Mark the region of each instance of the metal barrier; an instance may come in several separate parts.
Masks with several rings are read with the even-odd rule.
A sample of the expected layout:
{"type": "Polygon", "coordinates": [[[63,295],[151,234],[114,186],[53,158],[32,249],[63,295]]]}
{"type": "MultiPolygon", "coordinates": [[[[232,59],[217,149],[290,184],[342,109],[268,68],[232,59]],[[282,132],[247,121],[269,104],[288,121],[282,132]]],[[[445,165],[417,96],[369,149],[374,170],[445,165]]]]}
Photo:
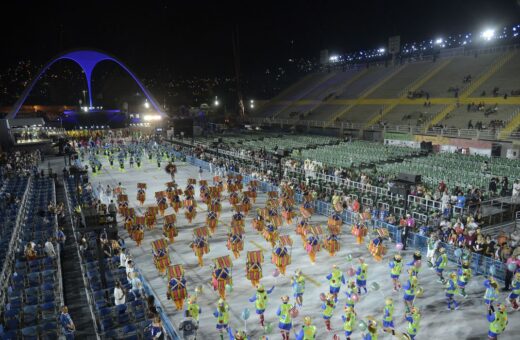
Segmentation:
{"type": "Polygon", "coordinates": [[[0,277],[0,308],[4,308],[5,297],[4,292],[6,292],[6,289],[14,267],[10,264],[14,264],[15,256],[17,247],[15,246],[19,237],[22,221],[22,217],[25,216],[26,210],[26,204],[29,193],[31,186],[32,181],[32,177],[28,177],[27,185],[21,200],[17,214],[14,228],[8,248],[8,251],[5,256],[4,263],[0,277]]]}

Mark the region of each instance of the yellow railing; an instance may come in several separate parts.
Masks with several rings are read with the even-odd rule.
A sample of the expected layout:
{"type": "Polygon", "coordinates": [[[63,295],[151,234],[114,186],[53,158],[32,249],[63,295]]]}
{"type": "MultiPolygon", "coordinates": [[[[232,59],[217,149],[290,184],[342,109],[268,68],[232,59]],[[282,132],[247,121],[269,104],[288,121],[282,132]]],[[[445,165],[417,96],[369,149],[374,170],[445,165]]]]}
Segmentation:
{"type": "Polygon", "coordinates": [[[520,127],[520,110],[516,110],[516,114],[506,126],[501,130],[499,135],[499,139],[507,139],[508,136],[515,130],[519,127],[520,127]]]}

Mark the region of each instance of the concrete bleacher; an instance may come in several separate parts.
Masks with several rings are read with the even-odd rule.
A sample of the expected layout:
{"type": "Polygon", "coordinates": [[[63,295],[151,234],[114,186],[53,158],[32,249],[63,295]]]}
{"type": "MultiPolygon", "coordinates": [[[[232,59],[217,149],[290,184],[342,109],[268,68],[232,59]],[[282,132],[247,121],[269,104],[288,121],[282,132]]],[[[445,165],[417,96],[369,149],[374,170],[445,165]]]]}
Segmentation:
{"type": "Polygon", "coordinates": [[[483,54],[476,57],[474,55],[468,56],[460,56],[452,58],[450,63],[446,67],[424,84],[421,88],[430,93],[430,97],[453,97],[454,93],[447,92],[450,87],[459,87],[459,94],[468,84],[463,83],[464,76],[471,75],[474,80],[494,62],[502,54],[483,54]]]}
{"type": "Polygon", "coordinates": [[[443,125],[447,125],[449,127],[460,127],[464,128],[467,127],[469,121],[471,120],[473,125],[478,121],[482,122],[484,126],[488,126],[491,121],[496,120],[500,120],[507,124],[511,120],[512,116],[518,109],[518,107],[513,105],[499,105],[497,111],[488,115],[485,115],[484,111],[472,111],[468,112],[466,106],[462,106],[456,109],[449,114],[442,122],[443,125]]]}
{"type": "MultiPolygon", "coordinates": [[[[257,116],[286,119],[299,119],[311,121],[324,121],[324,126],[330,126],[336,122],[346,122],[363,124],[366,128],[377,124],[380,120],[391,125],[410,125],[415,126],[425,124],[424,128],[438,124],[445,124],[458,128],[466,128],[469,119],[466,108],[468,102],[479,103],[481,91],[486,90],[486,105],[490,106],[492,93],[494,86],[499,88],[500,100],[505,92],[510,96],[511,90],[520,89],[520,85],[514,76],[520,71],[520,54],[510,47],[499,51],[472,52],[425,61],[410,62],[399,65],[374,65],[342,71],[322,72],[307,76],[286,90],[257,112],[257,116]],[[429,100],[424,96],[414,99],[406,98],[409,92],[424,91],[429,94],[429,100]],[[468,75],[472,77],[470,81],[464,81],[468,75]],[[425,101],[431,102],[429,106],[424,106],[425,101]],[[454,94],[458,88],[458,97],[454,94]],[[409,119],[402,119],[409,114],[409,119]]],[[[514,130],[520,123],[520,119],[512,120],[512,113],[518,113],[519,98],[513,97],[509,103],[500,102],[498,111],[488,116],[477,114],[480,121],[486,125],[493,120],[517,122],[511,125],[510,130],[514,130]]]]}
{"type": "Polygon", "coordinates": [[[423,121],[428,120],[442,109],[443,105],[436,105],[426,106],[418,104],[416,105],[399,105],[395,107],[389,112],[384,116],[383,121],[390,124],[395,125],[409,125],[413,126],[420,125],[421,117],[423,121]],[[408,119],[403,119],[409,115],[411,117],[408,119]]]}
{"type": "Polygon", "coordinates": [[[435,63],[431,62],[418,62],[405,64],[402,70],[396,74],[383,85],[371,93],[367,98],[394,98],[400,94],[404,89],[415,81],[428,73],[437,67],[438,63],[435,63]]]}
{"type": "Polygon", "coordinates": [[[382,108],[380,105],[358,105],[349,110],[349,111],[340,118],[339,117],[340,121],[352,123],[362,123],[375,116],[379,114],[379,113],[382,108]]]}
{"type": "Polygon", "coordinates": [[[400,67],[398,66],[377,66],[373,67],[370,67],[365,74],[354,82],[342,89],[344,90],[335,97],[338,99],[354,99],[360,96],[366,91],[379,82],[383,80],[394,72],[400,67]]]}
{"type": "Polygon", "coordinates": [[[476,89],[471,95],[474,97],[480,97],[484,90],[486,93],[485,97],[492,97],[494,88],[499,87],[499,96],[503,96],[504,93],[510,94],[512,90],[520,90],[520,79],[516,76],[520,75],[520,54],[518,52],[493,75],[483,84],[476,89]]]}

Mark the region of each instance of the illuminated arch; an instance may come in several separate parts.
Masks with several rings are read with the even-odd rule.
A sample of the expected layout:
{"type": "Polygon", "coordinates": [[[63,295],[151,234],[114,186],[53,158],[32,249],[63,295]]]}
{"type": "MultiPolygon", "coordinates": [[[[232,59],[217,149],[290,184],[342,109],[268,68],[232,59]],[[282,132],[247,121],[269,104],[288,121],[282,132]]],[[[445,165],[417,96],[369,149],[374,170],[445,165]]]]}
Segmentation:
{"type": "Polygon", "coordinates": [[[14,105],[7,117],[9,119],[14,119],[33,88],[45,71],[56,62],[62,60],[67,59],[73,61],[79,65],[84,72],[86,77],[89,102],[89,106],[93,107],[91,88],[91,81],[92,73],[97,64],[106,60],[112,61],[119,65],[123,69],[133,78],[152,105],[158,113],[164,116],[165,114],[151,94],[145,87],[137,77],[129,68],[116,58],[105,53],[93,50],[76,50],[59,56],[47,63],[24,91],[19,99],[14,105]]]}

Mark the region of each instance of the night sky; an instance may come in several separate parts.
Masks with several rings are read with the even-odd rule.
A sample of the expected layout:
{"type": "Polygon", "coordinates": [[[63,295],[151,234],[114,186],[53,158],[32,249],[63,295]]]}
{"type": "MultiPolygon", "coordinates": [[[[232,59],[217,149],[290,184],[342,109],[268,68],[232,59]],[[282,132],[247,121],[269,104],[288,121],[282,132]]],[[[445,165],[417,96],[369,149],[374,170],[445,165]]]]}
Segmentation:
{"type": "Polygon", "coordinates": [[[29,59],[42,63],[61,51],[82,47],[96,48],[113,54],[136,70],[151,72],[166,67],[176,73],[186,75],[215,75],[233,74],[232,32],[238,28],[242,69],[245,73],[261,70],[293,57],[309,57],[318,58],[320,49],[327,48],[331,52],[346,52],[384,46],[389,36],[400,33],[402,42],[423,39],[435,36],[479,30],[488,25],[501,26],[520,22],[520,0],[464,0],[407,1],[396,0],[362,1],[253,1],[168,1],[164,0],[132,1],[26,1],[15,1],[2,1],[0,27],[1,45],[1,63],[3,67],[22,59],[29,59]]]}

